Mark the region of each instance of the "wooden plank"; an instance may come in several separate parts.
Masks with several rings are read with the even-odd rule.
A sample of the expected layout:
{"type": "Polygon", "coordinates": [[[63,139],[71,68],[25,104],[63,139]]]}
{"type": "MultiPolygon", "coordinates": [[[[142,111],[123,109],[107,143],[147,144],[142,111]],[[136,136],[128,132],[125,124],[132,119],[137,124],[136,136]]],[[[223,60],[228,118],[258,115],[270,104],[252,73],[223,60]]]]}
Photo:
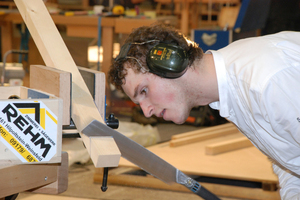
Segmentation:
{"type": "Polygon", "coordinates": [[[180,28],[181,32],[185,35],[188,35],[189,33],[189,2],[188,4],[187,0],[183,0],[182,3],[183,9],[182,7],[181,13],[181,17],[180,28]]]}
{"type": "MultiPolygon", "coordinates": [[[[71,73],[67,72],[61,70],[40,65],[30,65],[30,88],[32,88],[47,92],[63,99],[64,107],[64,114],[63,125],[69,125],[71,116],[71,102],[70,104],[71,96],[71,73]]],[[[78,67],[83,78],[88,87],[90,92],[92,95],[100,113],[102,118],[104,118],[105,102],[105,74],[102,72],[82,67],[78,67]]]]}
{"type": "MultiPolygon", "coordinates": [[[[66,196],[60,195],[54,195],[40,194],[37,194],[33,195],[29,195],[25,197],[23,197],[22,196],[22,200],[50,200],[48,199],[55,200],[91,200],[91,198],[79,197],[66,196]]],[[[21,198],[17,198],[17,200],[21,199],[21,198]]]]}
{"type": "Polygon", "coordinates": [[[85,82],[89,89],[90,93],[91,93],[95,103],[102,118],[104,119],[105,115],[105,73],[95,70],[82,67],[78,67],[79,70],[85,82]]]}
{"type": "Polygon", "coordinates": [[[171,140],[169,143],[170,147],[176,147],[180,146],[197,142],[210,139],[219,137],[231,134],[237,133],[239,131],[234,127],[229,127],[221,130],[217,130],[200,134],[201,135],[194,135],[189,137],[179,138],[181,139],[171,140]]]}
{"type": "Polygon", "coordinates": [[[68,25],[67,28],[67,36],[78,37],[95,38],[99,37],[98,36],[98,27],[95,25],[91,26],[73,25],[68,25]]]}
{"type": "MultiPolygon", "coordinates": [[[[170,147],[168,142],[155,145],[146,148],[160,157],[186,174],[191,174],[195,175],[230,179],[246,181],[267,182],[278,183],[278,178],[274,173],[272,169],[272,165],[268,158],[255,147],[250,147],[214,156],[206,155],[205,152],[205,146],[215,143],[233,139],[239,137],[243,137],[242,133],[237,133],[224,136],[185,145],[179,146],[175,148],[170,147]]],[[[132,167],[137,169],[139,168],[125,159],[121,159],[119,165],[122,167],[132,167]]]]}
{"type": "Polygon", "coordinates": [[[155,19],[135,19],[121,18],[117,18],[115,22],[115,33],[120,33],[129,34],[131,33],[133,29],[143,26],[148,26],[158,21],[155,19]]]}
{"type": "Polygon", "coordinates": [[[217,155],[223,153],[240,149],[253,146],[253,145],[249,139],[245,137],[241,137],[239,138],[233,139],[220,142],[212,144],[205,146],[205,151],[206,155],[217,155]]]}
{"type": "MultiPolygon", "coordinates": [[[[78,131],[81,132],[88,124],[94,120],[98,120],[104,124],[104,120],[103,120],[83,79],[77,68],[77,67],[61,37],[47,9],[42,1],[38,0],[33,0],[29,1],[25,0],[15,0],[17,7],[33,38],[46,65],[50,67],[54,67],[58,69],[72,73],[72,118],[78,131]]],[[[81,136],[89,153],[91,153],[91,138],[81,134],[81,136]]],[[[101,152],[94,152],[98,155],[101,155],[101,152]]],[[[119,159],[114,161],[118,163],[119,159]]]]}
{"type": "Polygon", "coordinates": [[[221,130],[225,128],[233,127],[235,126],[231,123],[225,123],[225,124],[213,126],[212,127],[208,127],[193,131],[191,131],[175,135],[172,136],[171,139],[172,140],[178,139],[186,137],[188,137],[201,134],[204,133],[213,131],[217,130],[221,130]]]}
{"type": "MultiPolygon", "coordinates": [[[[151,176],[141,176],[139,175],[119,173],[120,169],[123,171],[128,172],[129,170],[134,171],[134,169],[130,168],[117,168],[115,169],[109,170],[108,180],[108,184],[117,185],[148,188],[158,189],[174,191],[187,192],[191,192],[187,188],[179,184],[175,184],[169,185],[151,176]]],[[[201,182],[203,186],[215,194],[219,196],[235,198],[251,199],[255,199],[260,200],[260,199],[269,200],[280,200],[279,191],[275,190],[267,191],[262,188],[251,188],[240,186],[233,186],[231,185],[207,183],[201,182]]],[[[94,174],[94,183],[102,183],[102,178],[103,178],[101,173],[94,174]]],[[[273,186],[277,183],[273,183],[271,187],[275,187],[273,186]]]]}
{"type": "Polygon", "coordinates": [[[59,194],[66,191],[68,187],[68,153],[66,152],[62,152],[62,159],[60,164],[58,164],[57,173],[57,180],[54,182],[42,187],[35,188],[29,191],[36,193],[51,194],[59,194]]]}
{"type": "Polygon", "coordinates": [[[57,180],[57,174],[58,164],[36,164],[34,165],[17,165],[0,169],[0,197],[4,197],[34,188],[49,184],[57,180]]]}
{"type": "Polygon", "coordinates": [[[92,139],[92,144],[91,155],[90,153],[91,159],[95,162],[94,164],[98,167],[106,167],[106,165],[113,167],[117,167],[118,165],[119,164],[113,161],[115,160],[119,160],[120,158],[120,154],[116,154],[115,152],[118,152],[118,149],[114,149],[116,148],[116,145],[114,145],[114,140],[112,137],[108,137],[98,138],[96,137],[93,141],[92,139]],[[94,155],[94,152],[103,152],[103,155],[99,156],[100,155],[94,155]]]}
{"type": "MultiPolygon", "coordinates": [[[[13,28],[12,23],[6,23],[1,26],[1,50],[2,50],[1,54],[3,55],[8,51],[12,49],[13,49],[13,39],[12,30],[13,28]]],[[[6,59],[7,62],[12,62],[13,60],[13,55],[11,54],[9,54],[6,59]]]]}
{"type": "Polygon", "coordinates": [[[116,18],[115,23],[115,33],[117,33],[130,34],[133,30],[142,26],[149,26],[158,22],[161,23],[170,24],[168,25],[176,26],[178,21],[176,16],[163,16],[153,19],[140,19],[122,18],[116,18]]]}
{"type": "Polygon", "coordinates": [[[46,92],[54,95],[63,99],[63,120],[62,124],[65,125],[70,125],[71,111],[71,73],[67,72],[53,68],[48,67],[40,65],[31,65],[30,68],[30,88],[32,88],[46,92]]]}
{"type": "MultiPolygon", "coordinates": [[[[21,97],[21,93],[20,91],[22,87],[21,85],[21,87],[17,86],[11,86],[9,87],[1,87],[1,95],[0,99],[1,99],[5,100],[9,98],[10,96],[15,95],[20,96],[18,97],[23,98],[21,97]]],[[[27,89],[26,90],[27,92],[27,89]]]]}

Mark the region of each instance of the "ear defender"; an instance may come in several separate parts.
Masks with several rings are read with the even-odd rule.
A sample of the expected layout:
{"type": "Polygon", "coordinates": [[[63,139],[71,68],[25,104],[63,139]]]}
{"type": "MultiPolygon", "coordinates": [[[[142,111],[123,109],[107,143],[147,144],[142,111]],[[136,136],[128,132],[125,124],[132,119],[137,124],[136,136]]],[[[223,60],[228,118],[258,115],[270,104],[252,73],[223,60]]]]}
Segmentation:
{"type": "Polygon", "coordinates": [[[146,60],[148,66],[151,72],[159,76],[166,78],[177,78],[181,76],[186,72],[188,64],[188,57],[186,51],[184,50],[180,47],[175,45],[163,43],[159,43],[150,50],[147,55],[146,60]]]}
{"type": "MultiPolygon", "coordinates": [[[[146,56],[146,60],[148,68],[149,68],[150,72],[164,78],[169,78],[171,79],[178,78],[186,72],[188,65],[189,60],[186,51],[179,46],[171,44],[163,43],[160,42],[152,48],[150,50],[146,56]]],[[[121,49],[119,54],[115,60],[120,61],[127,58],[131,58],[136,60],[140,64],[137,58],[127,56],[129,50],[132,44],[136,44],[141,45],[147,43],[158,41],[159,40],[152,40],[147,42],[141,43],[127,43],[123,45],[121,49]]]]}

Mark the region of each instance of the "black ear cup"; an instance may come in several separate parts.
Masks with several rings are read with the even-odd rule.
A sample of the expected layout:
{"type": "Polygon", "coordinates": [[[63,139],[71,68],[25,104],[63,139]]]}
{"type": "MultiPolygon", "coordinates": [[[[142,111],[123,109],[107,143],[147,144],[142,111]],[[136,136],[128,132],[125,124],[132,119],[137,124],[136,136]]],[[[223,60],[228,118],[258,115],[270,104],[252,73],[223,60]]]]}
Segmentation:
{"type": "MultiPolygon", "coordinates": [[[[182,76],[186,72],[188,65],[189,60],[186,51],[179,46],[172,44],[162,43],[160,42],[152,48],[150,50],[146,56],[147,65],[151,73],[153,73],[161,77],[173,79],[182,76]]],[[[127,55],[130,48],[132,44],[142,45],[146,43],[153,42],[152,40],[148,42],[140,43],[127,43],[123,45],[121,49],[119,54],[115,60],[120,61],[127,58],[134,58],[127,55]]]]}
{"type": "Polygon", "coordinates": [[[186,72],[189,60],[186,51],[184,50],[180,47],[176,45],[163,43],[159,43],[150,50],[147,55],[146,61],[149,68],[151,72],[162,77],[167,78],[177,78],[181,76],[186,72]]]}

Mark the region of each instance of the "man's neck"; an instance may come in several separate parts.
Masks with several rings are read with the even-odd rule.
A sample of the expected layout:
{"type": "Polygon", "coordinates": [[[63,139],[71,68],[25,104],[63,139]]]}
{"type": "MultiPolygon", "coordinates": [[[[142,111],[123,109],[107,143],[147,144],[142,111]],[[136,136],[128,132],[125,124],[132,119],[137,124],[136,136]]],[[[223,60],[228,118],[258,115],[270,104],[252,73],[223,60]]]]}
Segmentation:
{"type": "Polygon", "coordinates": [[[219,100],[218,87],[216,73],[213,58],[214,57],[210,54],[204,54],[203,58],[200,60],[194,62],[192,68],[187,71],[187,80],[189,83],[190,88],[189,92],[193,98],[193,103],[194,101],[195,106],[200,106],[208,104],[219,100]],[[193,94],[191,93],[195,94],[197,95],[192,95],[193,94]]]}

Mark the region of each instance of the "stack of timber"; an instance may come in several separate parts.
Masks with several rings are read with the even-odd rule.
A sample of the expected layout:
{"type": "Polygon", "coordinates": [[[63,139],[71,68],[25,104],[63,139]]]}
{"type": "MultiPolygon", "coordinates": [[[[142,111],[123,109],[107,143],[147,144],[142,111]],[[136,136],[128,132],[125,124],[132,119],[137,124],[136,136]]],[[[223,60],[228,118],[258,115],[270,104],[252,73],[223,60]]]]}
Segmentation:
{"type": "MultiPolygon", "coordinates": [[[[170,141],[146,148],[183,172],[197,179],[202,185],[215,194],[219,196],[250,199],[268,199],[273,200],[280,199],[278,188],[278,178],[273,172],[271,163],[266,156],[261,153],[241,132],[231,123],[225,124],[184,133],[182,134],[174,135],[170,141]]],[[[122,158],[119,163],[119,167],[110,170],[108,179],[108,183],[127,186],[143,187],[168,190],[183,191],[188,191],[179,184],[170,185],[166,184],[150,175],[145,173],[136,166],[128,161],[122,158]]],[[[98,183],[102,183],[102,169],[96,169],[93,182],[98,183]]]]}

